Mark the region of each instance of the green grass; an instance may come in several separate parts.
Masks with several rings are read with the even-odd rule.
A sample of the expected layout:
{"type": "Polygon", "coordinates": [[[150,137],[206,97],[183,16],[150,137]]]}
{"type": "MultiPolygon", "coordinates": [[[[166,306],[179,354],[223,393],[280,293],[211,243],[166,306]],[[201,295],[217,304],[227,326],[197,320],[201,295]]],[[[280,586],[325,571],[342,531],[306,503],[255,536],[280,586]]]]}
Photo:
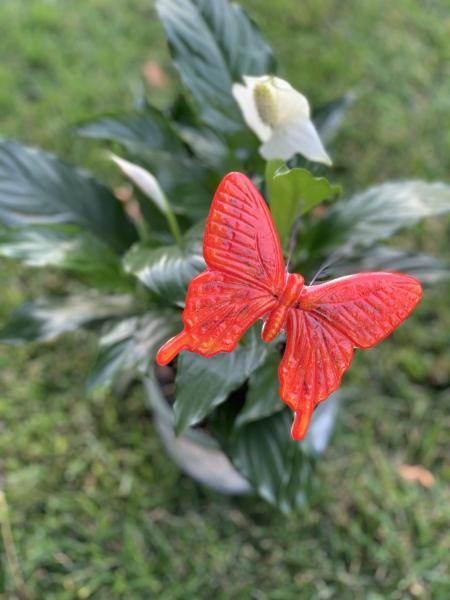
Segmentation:
{"type": "MultiPolygon", "coordinates": [[[[142,391],[136,388],[130,397],[87,400],[82,387],[96,351],[92,338],[81,335],[67,337],[51,345],[0,349],[0,481],[8,507],[0,506],[2,534],[0,589],[5,599],[21,597],[11,569],[11,552],[15,549],[27,592],[23,597],[53,599],[148,599],[179,600],[251,598],[257,600],[443,598],[450,598],[449,469],[447,458],[449,424],[448,405],[450,381],[448,283],[427,293],[417,313],[392,337],[375,350],[358,354],[350,376],[354,391],[345,401],[337,432],[322,465],[321,491],[310,513],[286,518],[254,498],[235,499],[213,494],[183,477],[165,455],[143,403],[142,391]],[[401,464],[421,464],[435,475],[435,484],[428,489],[402,479],[397,471],[401,464]],[[9,520],[14,546],[7,538],[9,520]]],[[[450,59],[448,2],[362,0],[358,3],[335,0],[248,0],[244,2],[275,47],[283,72],[317,104],[353,88],[359,94],[346,126],[330,150],[349,189],[392,177],[448,178],[450,163],[450,132],[448,128],[450,59]]],[[[148,1],[88,0],[66,3],[53,0],[4,0],[0,5],[0,133],[49,148],[72,160],[102,171],[101,153],[72,138],[67,126],[90,114],[132,107],[141,65],[152,56],[168,65],[162,34],[148,1]]],[[[2,261],[0,279],[2,289],[1,318],[26,297],[59,290],[66,283],[51,273],[31,273],[2,261]]],[[[448,257],[448,226],[432,222],[414,234],[422,247],[448,257]]]]}

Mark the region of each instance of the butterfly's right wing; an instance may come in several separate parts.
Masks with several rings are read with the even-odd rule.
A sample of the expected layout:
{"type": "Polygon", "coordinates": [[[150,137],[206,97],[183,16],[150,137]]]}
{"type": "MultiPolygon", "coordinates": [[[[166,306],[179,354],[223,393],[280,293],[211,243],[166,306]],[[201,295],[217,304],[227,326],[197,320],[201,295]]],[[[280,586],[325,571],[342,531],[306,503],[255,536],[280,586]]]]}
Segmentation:
{"type": "Polygon", "coordinates": [[[294,411],[295,416],[291,432],[293,438],[299,441],[303,438],[309,425],[313,410],[318,403],[326,398],[339,387],[344,372],[349,368],[353,354],[353,343],[330,323],[314,314],[305,311],[291,309],[288,314],[285,326],[286,334],[286,348],[279,367],[280,391],[280,398],[294,411]]]}
{"type": "Polygon", "coordinates": [[[354,348],[369,348],[382,340],[404,321],[420,300],[422,292],[419,282],[410,276],[394,273],[363,273],[304,288],[302,292],[299,309],[291,309],[288,314],[286,326],[287,344],[279,369],[280,383],[280,396],[296,414],[291,434],[296,439],[302,439],[308,426],[315,405],[325,399],[339,387],[342,376],[350,365],[354,348]]]}
{"type": "Polygon", "coordinates": [[[193,279],[189,286],[183,315],[184,329],[176,336],[165,343],[158,353],[156,359],[157,363],[161,365],[167,364],[182,350],[188,350],[206,357],[210,357],[220,352],[231,352],[236,346],[240,338],[251,325],[270,311],[276,305],[276,299],[265,291],[245,284],[223,273],[207,269],[193,279]]]}

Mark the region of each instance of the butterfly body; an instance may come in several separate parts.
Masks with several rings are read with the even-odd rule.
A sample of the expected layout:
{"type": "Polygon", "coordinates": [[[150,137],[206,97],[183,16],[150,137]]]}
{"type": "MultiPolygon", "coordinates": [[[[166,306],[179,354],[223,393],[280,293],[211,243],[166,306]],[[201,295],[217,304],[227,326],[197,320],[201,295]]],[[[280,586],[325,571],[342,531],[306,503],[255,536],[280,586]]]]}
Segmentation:
{"type": "Polygon", "coordinates": [[[305,436],[315,406],[339,387],[344,372],[349,368],[355,348],[369,348],[382,340],[404,321],[420,300],[422,292],[419,282],[410,276],[396,273],[361,273],[306,287],[302,275],[286,273],[279,240],[268,207],[251,181],[242,173],[229,173],[221,182],[214,197],[206,224],[202,251],[208,268],[193,279],[189,285],[183,315],[184,330],[163,345],[156,357],[157,364],[166,365],[183,349],[209,357],[221,352],[232,352],[246,330],[259,319],[263,320],[262,338],[266,343],[274,340],[283,329],[286,334],[286,346],[279,368],[280,398],[295,412],[291,435],[297,441],[305,436]]]}
{"type": "Polygon", "coordinates": [[[270,342],[275,339],[283,328],[287,317],[288,311],[297,305],[299,309],[299,302],[301,293],[304,286],[304,280],[302,276],[297,274],[287,274],[285,285],[280,295],[275,297],[277,302],[274,308],[273,308],[264,324],[262,332],[262,339],[266,342],[270,342]]]}

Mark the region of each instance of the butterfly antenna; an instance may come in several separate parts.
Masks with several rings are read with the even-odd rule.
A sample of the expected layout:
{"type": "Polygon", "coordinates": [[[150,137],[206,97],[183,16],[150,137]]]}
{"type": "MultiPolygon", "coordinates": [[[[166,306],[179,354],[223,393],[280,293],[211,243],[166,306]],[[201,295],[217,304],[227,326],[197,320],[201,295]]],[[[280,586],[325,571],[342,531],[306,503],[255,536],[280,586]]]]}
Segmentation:
{"type": "Polygon", "coordinates": [[[285,269],[288,273],[289,268],[292,258],[293,253],[297,244],[298,236],[300,229],[301,224],[301,220],[299,217],[294,223],[291,232],[288,244],[288,255],[285,269]]]}
{"type": "Polygon", "coordinates": [[[319,276],[331,266],[337,262],[347,254],[348,250],[346,247],[339,249],[332,254],[320,267],[308,285],[313,285],[319,276]]]}

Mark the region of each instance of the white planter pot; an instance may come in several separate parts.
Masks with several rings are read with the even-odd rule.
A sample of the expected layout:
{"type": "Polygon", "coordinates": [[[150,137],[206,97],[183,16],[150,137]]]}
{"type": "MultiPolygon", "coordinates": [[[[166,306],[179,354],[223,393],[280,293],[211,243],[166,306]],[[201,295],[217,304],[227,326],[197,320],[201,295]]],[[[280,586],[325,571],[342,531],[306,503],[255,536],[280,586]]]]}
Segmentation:
{"type": "MultiPolygon", "coordinates": [[[[252,489],[250,484],[235,468],[213,437],[203,430],[198,428],[189,428],[179,436],[175,436],[173,425],[173,413],[163,394],[156,377],[152,375],[144,380],[147,403],[153,414],[155,425],[167,452],[182,471],[200,483],[224,494],[242,495],[250,493],[252,489]]],[[[315,410],[305,442],[309,450],[319,455],[326,449],[335,420],[337,404],[336,398],[330,398],[315,410]]]]}

